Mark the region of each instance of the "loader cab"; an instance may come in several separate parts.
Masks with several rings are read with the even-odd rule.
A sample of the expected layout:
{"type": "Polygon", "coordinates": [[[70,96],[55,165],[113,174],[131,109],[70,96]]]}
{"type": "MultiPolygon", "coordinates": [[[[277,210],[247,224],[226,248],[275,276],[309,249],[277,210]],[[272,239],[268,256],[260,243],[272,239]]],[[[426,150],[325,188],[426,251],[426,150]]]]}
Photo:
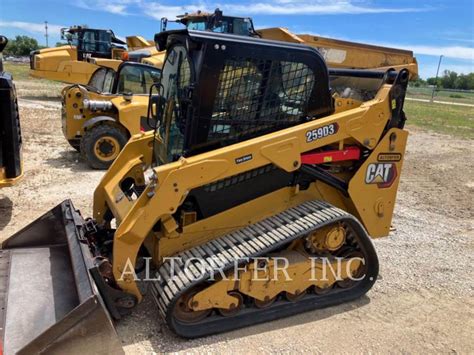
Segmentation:
{"type": "Polygon", "coordinates": [[[149,65],[132,62],[121,62],[116,72],[113,68],[103,67],[99,68],[92,76],[88,84],[89,87],[102,94],[113,94],[115,95],[127,93],[131,93],[135,95],[148,95],[151,85],[160,81],[161,77],[161,69],[149,65]]]}
{"type": "Polygon", "coordinates": [[[161,50],[168,50],[163,69],[159,94],[151,97],[152,111],[160,124],[155,136],[162,144],[157,144],[155,154],[159,159],[158,164],[177,160],[182,156],[189,156],[223,147],[331,114],[334,110],[329,88],[328,68],[319,52],[310,47],[255,38],[197,31],[180,30],[156,34],[155,41],[161,50]]]}
{"type": "Polygon", "coordinates": [[[168,22],[175,22],[184,25],[188,30],[195,31],[208,31],[218,33],[226,33],[244,36],[260,37],[256,31],[255,31],[252,19],[249,17],[244,17],[224,16],[222,10],[216,9],[213,14],[200,11],[195,12],[195,13],[179,15],[175,21],[171,21],[166,18],[161,18],[161,32],[166,32],[168,22]]]}
{"type": "Polygon", "coordinates": [[[112,30],[93,29],[82,26],[75,26],[73,27],[61,29],[61,38],[68,41],[69,44],[75,46],[77,49],[78,60],[83,60],[89,57],[102,58],[120,58],[121,53],[125,51],[125,42],[117,38],[112,30]]]}

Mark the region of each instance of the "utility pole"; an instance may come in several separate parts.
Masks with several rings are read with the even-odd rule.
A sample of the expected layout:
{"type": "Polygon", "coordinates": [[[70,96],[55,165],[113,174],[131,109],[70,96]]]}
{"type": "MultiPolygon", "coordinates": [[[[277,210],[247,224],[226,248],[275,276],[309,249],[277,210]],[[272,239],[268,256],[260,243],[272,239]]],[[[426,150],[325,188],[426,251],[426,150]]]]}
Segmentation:
{"type": "Polygon", "coordinates": [[[47,21],[43,22],[45,23],[45,33],[46,43],[46,47],[49,47],[48,40],[49,35],[48,34],[48,23],[47,21]]]}
{"type": "Polygon", "coordinates": [[[435,85],[432,92],[431,102],[433,102],[435,91],[437,89],[438,83],[438,78],[440,66],[443,56],[444,55],[440,55],[439,61],[436,74],[435,85]]]}

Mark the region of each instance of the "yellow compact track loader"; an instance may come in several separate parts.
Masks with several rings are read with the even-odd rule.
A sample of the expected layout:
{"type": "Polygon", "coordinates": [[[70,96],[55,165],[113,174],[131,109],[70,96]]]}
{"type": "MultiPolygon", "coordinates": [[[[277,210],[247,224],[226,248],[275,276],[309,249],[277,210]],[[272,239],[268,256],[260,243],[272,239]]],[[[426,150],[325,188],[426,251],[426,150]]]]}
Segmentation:
{"type": "Polygon", "coordinates": [[[22,157],[21,153],[22,141],[16,92],[12,77],[9,73],[4,72],[2,57],[2,52],[8,42],[6,37],[0,35],[0,188],[11,186],[18,182],[21,178],[23,174],[22,169],[22,157]]]}
{"type": "Polygon", "coordinates": [[[378,259],[371,239],[389,234],[407,139],[403,106],[409,74],[407,69],[380,71],[329,69],[320,53],[312,47],[249,37],[200,31],[177,30],[157,34],[154,42],[167,53],[160,83],[156,85],[158,93],[150,96],[149,115],[158,122],[155,130],[133,136],[95,189],[93,219],[84,219],[68,199],[5,241],[0,254],[3,348],[5,354],[88,352],[119,352],[119,342],[114,336],[112,321],[129,313],[145,296],[153,298],[168,327],[182,337],[200,337],[350,301],[367,293],[378,277],[378,259]]]}
{"type": "Polygon", "coordinates": [[[97,169],[105,169],[109,167],[132,135],[154,128],[148,124],[147,113],[150,89],[153,84],[159,82],[162,70],[152,66],[131,62],[122,62],[117,70],[105,67],[99,68],[93,75],[87,86],[74,85],[64,88],[62,94],[62,126],[64,135],[72,147],[79,151],[91,167],[97,169]]]}

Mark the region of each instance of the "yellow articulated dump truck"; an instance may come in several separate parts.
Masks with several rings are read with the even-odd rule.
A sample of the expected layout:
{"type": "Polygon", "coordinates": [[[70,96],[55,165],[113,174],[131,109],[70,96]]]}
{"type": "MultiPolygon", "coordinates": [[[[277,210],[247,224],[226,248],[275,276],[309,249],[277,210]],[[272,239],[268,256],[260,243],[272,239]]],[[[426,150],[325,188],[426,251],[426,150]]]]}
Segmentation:
{"type": "Polygon", "coordinates": [[[306,34],[294,34],[284,28],[267,28],[257,30],[262,38],[303,44],[315,47],[323,56],[329,66],[336,68],[371,69],[383,70],[392,69],[400,70],[404,68],[410,71],[410,79],[416,79],[418,75],[418,65],[412,51],[372,45],[329,38],[306,34]]]}
{"type": "Polygon", "coordinates": [[[0,260],[3,354],[60,353],[121,353],[121,348],[113,326],[147,296],[153,299],[167,326],[178,335],[191,339],[355,300],[368,292],[377,279],[379,262],[371,239],[389,235],[408,134],[404,127],[406,119],[403,109],[409,74],[407,69],[379,71],[329,68],[321,53],[311,46],[203,31],[179,30],[159,33],[154,39],[160,50],[167,50],[157,94],[151,94],[149,116],[157,122],[155,130],[133,136],[106,173],[94,192],[93,218],[84,219],[68,199],[2,243],[0,260]]]}
{"type": "Polygon", "coordinates": [[[67,40],[68,44],[63,46],[38,50],[31,52],[30,57],[30,73],[33,77],[59,81],[74,84],[87,84],[91,76],[99,67],[90,58],[115,60],[120,62],[128,50],[138,50],[144,47],[151,47],[153,44],[138,36],[127,37],[126,42],[116,37],[112,30],[96,29],[89,28],[85,26],[74,26],[61,29],[61,38],[67,40]]]}
{"type": "Polygon", "coordinates": [[[0,35],[0,188],[11,186],[18,182],[21,178],[23,174],[22,159],[22,141],[17,99],[15,87],[11,75],[3,70],[2,52],[8,42],[7,38],[0,35]]]}
{"type": "Polygon", "coordinates": [[[190,30],[198,30],[241,35],[308,45],[314,47],[322,54],[328,65],[334,68],[367,69],[387,70],[391,68],[398,70],[405,68],[409,70],[411,79],[416,79],[418,72],[418,65],[412,51],[364,44],[306,34],[294,34],[284,28],[267,28],[255,30],[251,17],[242,17],[224,16],[222,10],[216,9],[214,13],[201,12],[189,13],[178,16],[176,20],[172,21],[162,17],[161,24],[162,31],[166,29],[168,22],[175,22],[183,25],[190,30]]]}
{"type": "Polygon", "coordinates": [[[64,88],[62,94],[62,126],[64,135],[72,147],[78,150],[91,167],[97,169],[105,169],[109,167],[132,135],[148,130],[154,129],[147,118],[147,111],[151,86],[159,82],[161,77],[161,70],[153,66],[131,62],[121,62],[117,70],[107,67],[99,67],[92,76],[87,86],[73,85],[64,88]]]}

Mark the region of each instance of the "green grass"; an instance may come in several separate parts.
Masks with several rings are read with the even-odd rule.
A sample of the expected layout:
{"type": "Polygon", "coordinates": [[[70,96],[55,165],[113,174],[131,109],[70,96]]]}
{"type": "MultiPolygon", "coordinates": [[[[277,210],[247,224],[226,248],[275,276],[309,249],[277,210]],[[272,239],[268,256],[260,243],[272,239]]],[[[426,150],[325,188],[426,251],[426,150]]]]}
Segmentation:
{"type": "Polygon", "coordinates": [[[422,128],[432,130],[436,132],[449,134],[465,138],[474,139],[474,108],[442,104],[418,102],[414,101],[405,101],[404,109],[407,116],[407,124],[412,124],[422,128]]]}
{"type": "Polygon", "coordinates": [[[23,63],[20,64],[7,62],[8,63],[4,63],[4,70],[12,74],[14,82],[16,83],[17,93],[19,97],[26,98],[32,98],[40,100],[43,99],[49,99],[54,98],[59,99],[61,91],[65,84],[59,82],[43,79],[35,78],[29,75],[30,68],[28,63],[23,63]]]}
{"type": "Polygon", "coordinates": [[[7,62],[5,63],[4,64],[4,70],[12,75],[14,80],[27,80],[31,78],[29,75],[29,71],[30,69],[29,64],[23,63],[13,63],[7,62]]]}
{"type": "MultiPolygon", "coordinates": [[[[435,93],[434,100],[450,102],[465,103],[470,104],[474,104],[474,92],[458,92],[442,91],[436,91],[435,93]]],[[[432,88],[416,87],[409,87],[407,93],[407,97],[411,98],[426,99],[431,99],[432,92],[432,88]]]]}

